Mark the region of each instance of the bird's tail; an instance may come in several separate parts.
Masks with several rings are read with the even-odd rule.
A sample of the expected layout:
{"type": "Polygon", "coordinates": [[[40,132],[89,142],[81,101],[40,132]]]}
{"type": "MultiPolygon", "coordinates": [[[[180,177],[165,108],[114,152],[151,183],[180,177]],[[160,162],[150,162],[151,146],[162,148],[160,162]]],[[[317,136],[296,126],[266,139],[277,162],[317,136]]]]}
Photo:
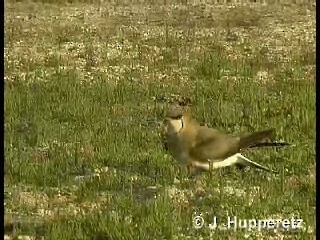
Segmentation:
{"type": "Polygon", "coordinates": [[[264,142],[253,144],[247,147],[248,148],[253,148],[268,147],[281,147],[288,146],[292,145],[290,143],[275,141],[271,141],[273,142],[264,142]]]}
{"type": "Polygon", "coordinates": [[[240,149],[252,147],[258,144],[262,144],[262,142],[266,143],[266,141],[271,140],[272,140],[274,133],[274,129],[268,129],[270,130],[266,130],[253,133],[247,136],[241,137],[239,143],[239,145],[240,149]]]}

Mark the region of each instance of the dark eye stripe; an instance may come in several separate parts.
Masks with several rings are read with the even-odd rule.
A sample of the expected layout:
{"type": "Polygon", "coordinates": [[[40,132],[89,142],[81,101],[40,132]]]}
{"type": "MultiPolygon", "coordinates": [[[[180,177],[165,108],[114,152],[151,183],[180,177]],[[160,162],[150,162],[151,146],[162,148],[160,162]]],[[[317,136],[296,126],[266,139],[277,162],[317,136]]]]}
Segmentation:
{"type": "Polygon", "coordinates": [[[177,120],[182,118],[182,115],[177,115],[179,116],[171,117],[172,119],[177,120]]]}

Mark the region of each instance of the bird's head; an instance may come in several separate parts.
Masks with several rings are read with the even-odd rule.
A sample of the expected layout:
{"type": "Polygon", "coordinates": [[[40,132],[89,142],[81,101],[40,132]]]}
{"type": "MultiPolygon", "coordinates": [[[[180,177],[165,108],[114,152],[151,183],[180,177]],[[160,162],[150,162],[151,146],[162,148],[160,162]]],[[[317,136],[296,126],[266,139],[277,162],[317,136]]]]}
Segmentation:
{"type": "Polygon", "coordinates": [[[184,107],[177,105],[171,105],[167,110],[165,117],[165,118],[167,125],[167,130],[169,134],[175,133],[176,134],[183,130],[188,124],[190,119],[191,119],[191,109],[188,107],[184,107]]]}

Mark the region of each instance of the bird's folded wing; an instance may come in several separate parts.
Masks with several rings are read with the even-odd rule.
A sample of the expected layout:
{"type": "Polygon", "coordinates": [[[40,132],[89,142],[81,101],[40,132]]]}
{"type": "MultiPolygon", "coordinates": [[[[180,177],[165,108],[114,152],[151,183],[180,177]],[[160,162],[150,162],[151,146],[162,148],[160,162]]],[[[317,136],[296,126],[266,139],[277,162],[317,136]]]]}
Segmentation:
{"type": "Polygon", "coordinates": [[[189,154],[194,160],[201,161],[205,162],[209,160],[214,161],[218,160],[222,160],[238,152],[238,139],[234,138],[230,138],[230,137],[214,129],[202,126],[198,130],[197,139],[194,145],[190,150],[189,154]]]}

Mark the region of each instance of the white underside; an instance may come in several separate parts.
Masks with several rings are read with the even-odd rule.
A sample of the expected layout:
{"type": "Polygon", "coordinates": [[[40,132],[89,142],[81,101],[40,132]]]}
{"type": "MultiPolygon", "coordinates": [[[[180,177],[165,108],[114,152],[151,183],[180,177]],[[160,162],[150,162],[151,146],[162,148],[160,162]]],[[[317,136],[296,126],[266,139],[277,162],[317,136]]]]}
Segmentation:
{"type": "Polygon", "coordinates": [[[239,153],[237,153],[221,161],[215,162],[211,162],[209,161],[205,163],[204,162],[200,162],[196,161],[192,164],[196,167],[201,168],[205,170],[216,169],[231,166],[235,164],[239,164],[243,165],[250,166],[268,171],[272,171],[270,169],[264,166],[250,160],[239,153]]]}

